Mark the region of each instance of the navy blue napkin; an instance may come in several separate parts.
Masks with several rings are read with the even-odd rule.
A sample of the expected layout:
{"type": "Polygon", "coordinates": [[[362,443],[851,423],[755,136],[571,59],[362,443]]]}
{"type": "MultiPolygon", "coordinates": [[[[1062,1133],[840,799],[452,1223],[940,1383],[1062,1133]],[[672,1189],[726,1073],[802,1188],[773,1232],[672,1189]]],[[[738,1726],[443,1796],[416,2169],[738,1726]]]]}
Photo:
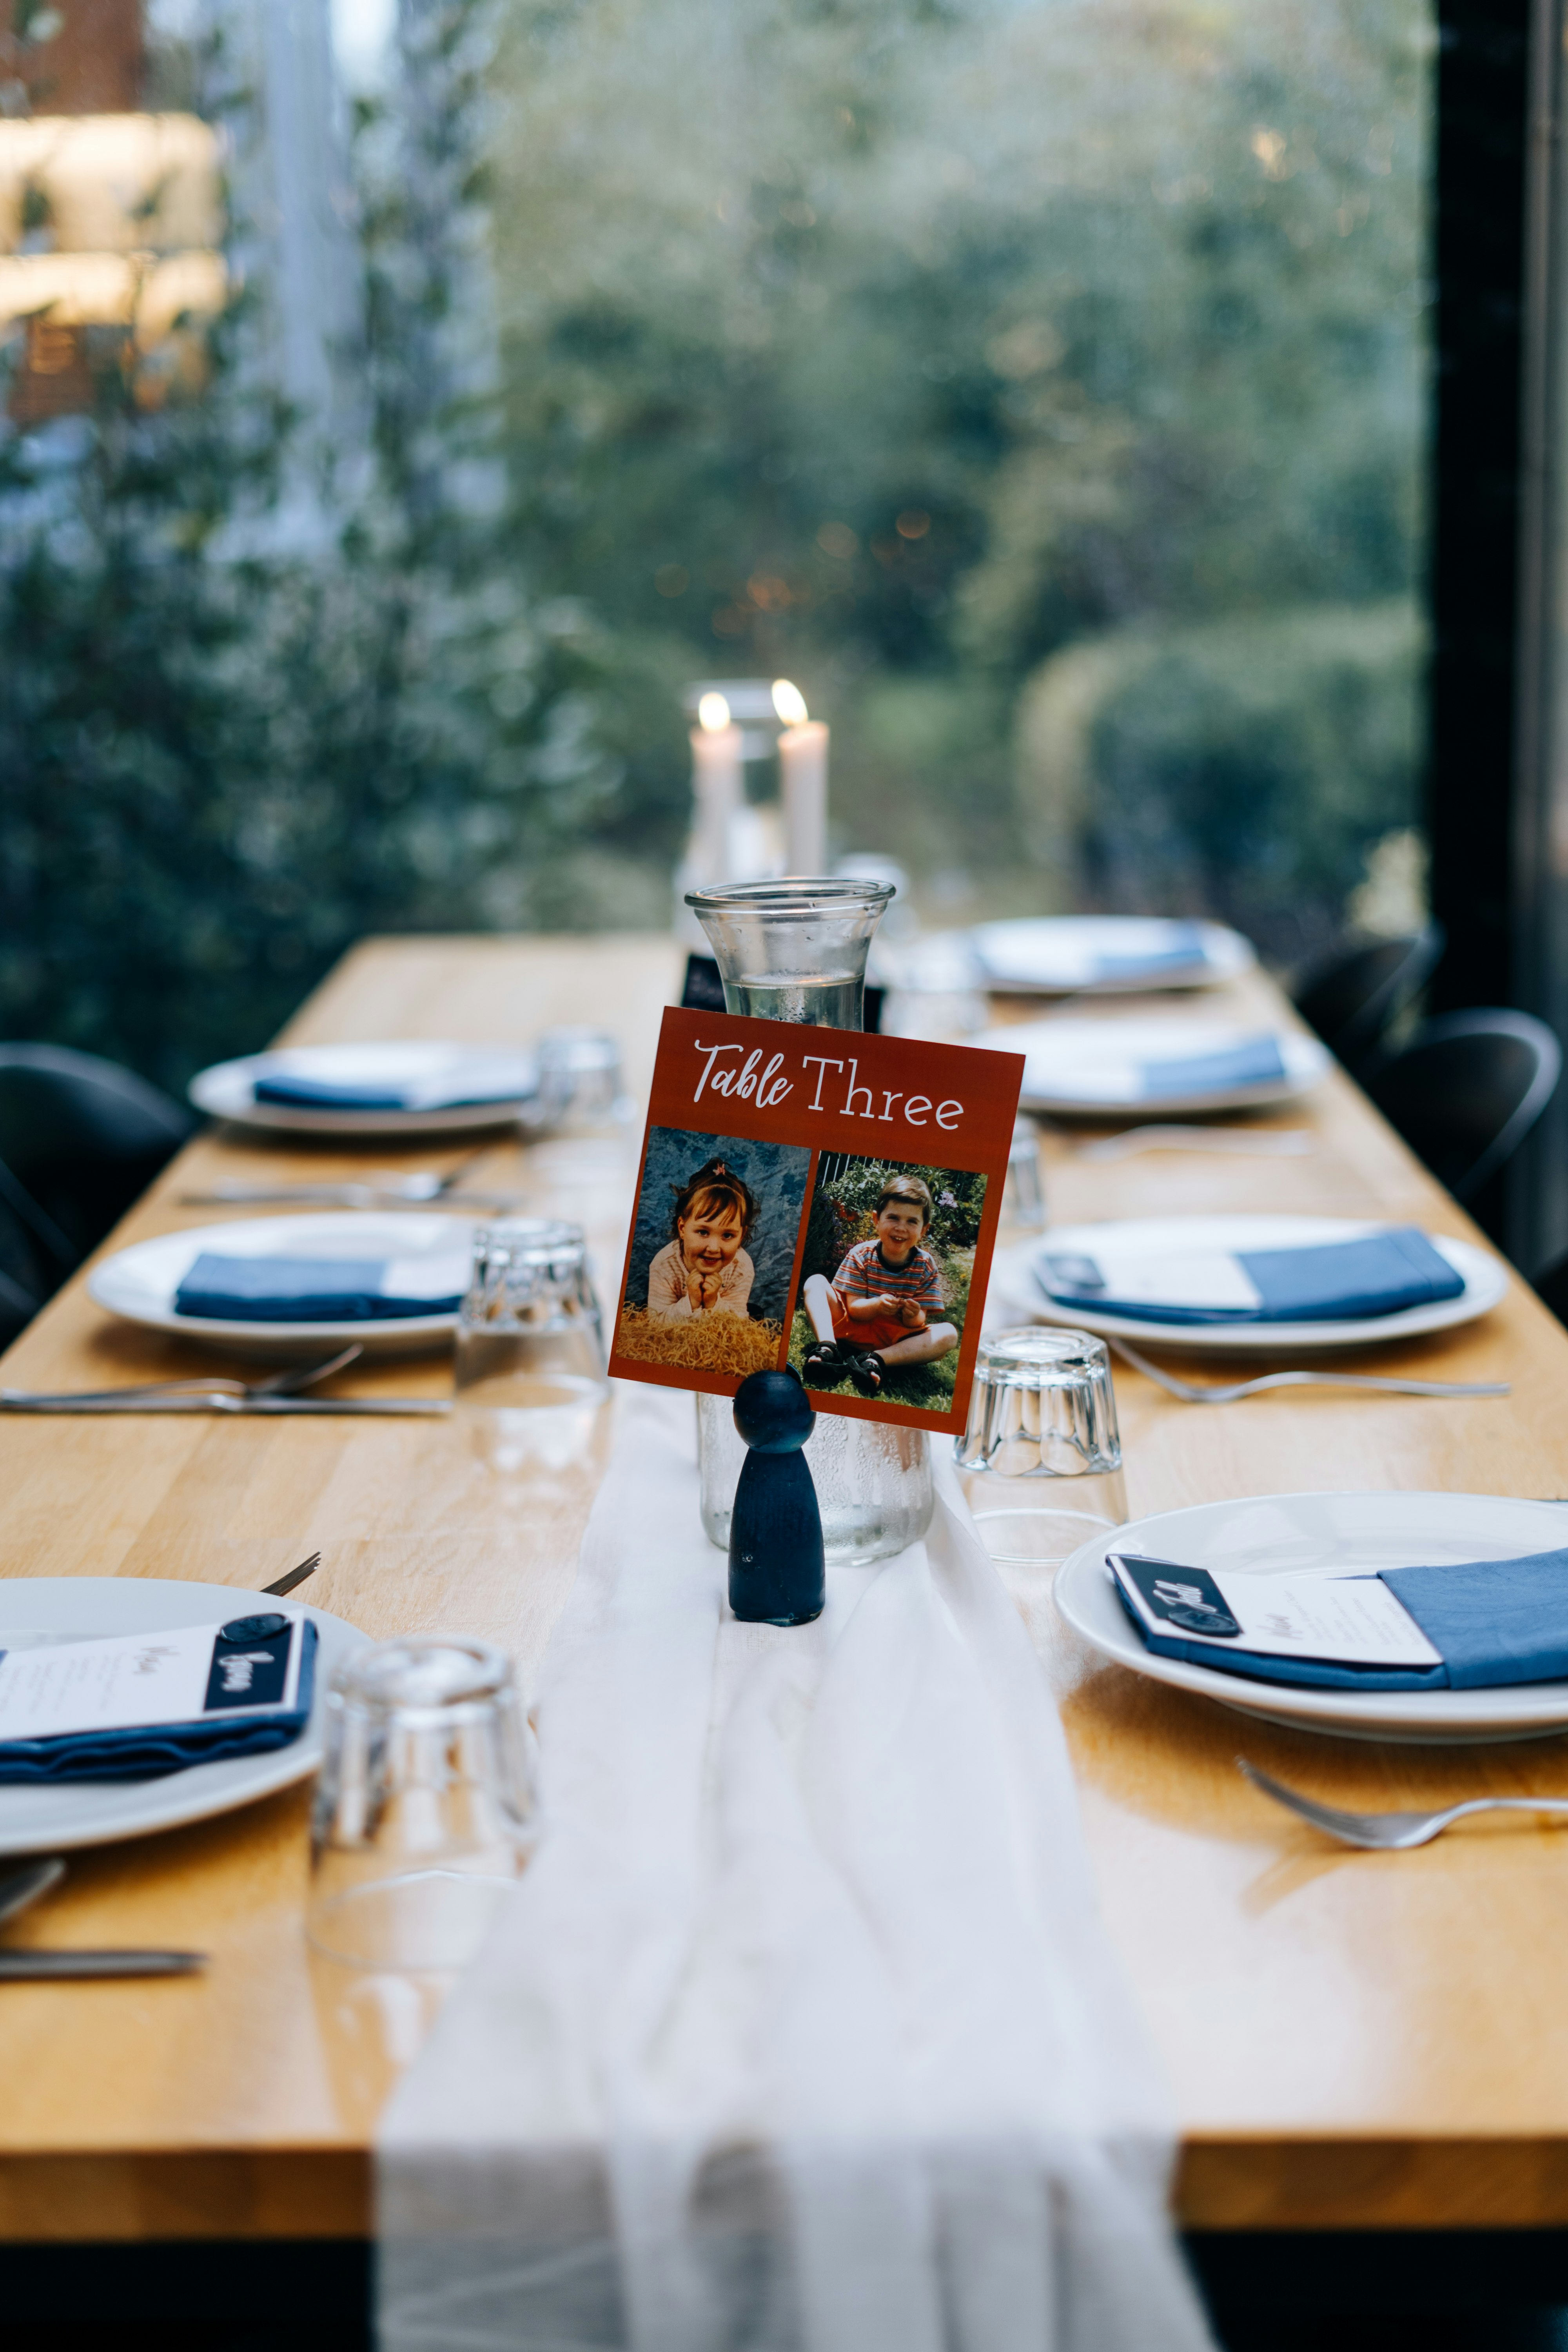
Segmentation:
{"type": "Polygon", "coordinates": [[[1226,1325],[1370,1319],[1461,1297],[1466,1282],[1419,1228],[1390,1228],[1363,1239],[1270,1250],[1239,1250],[1232,1254],[1260,1296],[1258,1307],[1208,1307],[1143,1302],[1111,1295],[1099,1268],[1086,1256],[1042,1252],[1034,1263],[1041,1284],[1054,1302],[1177,1326],[1226,1325]]]}
{"type": "MultiPolygon", "coordinates": [[[[1373,1692],[1489,1688],[1568,1679],[1568,1548],[1500,1561],[1419,1566],[1381,1571],[1381,1577],[1440,1654],[1444,1664],[1424,1668],[1386,1668],[1277,1657],[1215,1643],[1197,1643],[1148,1630],[1117,1583],[1123,1607],[1152,1652],[1194,1664],[1282,1684],[1373,1692]]],[[[1201,1580],[1203,1570],[1182,1570],[1201,1580]]]]}
{"type": "Polygon", "coordinates": [[[528,1097],[532,1088],[521,1072],[464,1083],[460,1071],[454,1074],[452,1091],[434,1090],[428,1081],[351,1081],[274,1073],[255,1078],[251,1088],[255,1102],[302,1108],[327,1108],[360,1111],[426,1111],[516,1101],[528,1097]]]}
{"type": "Polygon", "coordinates": [[[1098,979],[1128,978],[1199,965],[1207,962],[1207,950],[1202,929],[1195,924],[1179,926],[1171,945],[1159,950],[1141,951],[1106,951],[1093,958],[1094,976],[1098,979]]]}
{"type": "Polygon", "coordinates": [[[313,1622],[300,1621],[301,1654],[295,1706],[266,1717],[248,1717],[213,1700],[215,1714],[188,1722],[58,1735],[37,1740],[0,1741],[0,1785],[155,1779],[197,1765],[274,1751],[293,1743],[305,1731],[310,1710],[318,1633],[313,1622]]]}
{"type": "Polygon", "coordinates": [[[444,1297],[402,1295],[384,1288],[388,1265],[383,1261],[277,1256],[229,1256],[203,1252],[194,1262],[175,1292],[174,1309],[181,1315],[231,1321],[278,1322],[340,1322],[425,1317],[456,1311],[461,1301],[461,1289],[444,1297]]]}
{"type": "Polygon", "coordinates": [[[1288,1074],[1277,1038],[1266,1034],[1210,1053],[1147,1062],[1140,1066],[1142,1097],[1155,1099],[1163,1096],[1184,1096],[1280,1079],[1288,1074]]]}

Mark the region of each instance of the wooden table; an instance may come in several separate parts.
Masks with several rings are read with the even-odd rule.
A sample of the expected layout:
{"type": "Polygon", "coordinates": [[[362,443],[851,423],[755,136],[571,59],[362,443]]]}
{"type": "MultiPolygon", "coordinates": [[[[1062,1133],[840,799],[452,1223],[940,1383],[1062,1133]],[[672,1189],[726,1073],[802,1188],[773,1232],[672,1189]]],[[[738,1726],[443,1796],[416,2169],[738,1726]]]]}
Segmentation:
{"type": "MultiPolygon", "coordinates": [[[[1568,1837],[1509,1821],[1388,1858],[1331,1849],[1250,1791],[1233,1769],[1237,1748],[1333,1801],[1422,1804],[1479,1788],[1568,1790],[1568,1739],[1456,1750],[1373,1746],[1273,1730],[1093,1659],[1048,1625],[1038,1629],[1063,1703],[1105,1916],[1173,2080],[1183,2136],[1178,2210],[1189,2229],[1231,2232],[1568,2228],[1568,1837]]],[[[212,1952],[201,1980],[5,1989],[0,2012],[0,2242],[357,2240],[370,2227],[370,2139],[378,2102],[423,2027],[418,1998],[309,1960],[300,1933],[308,1800],[298,1789],[210,1823],[75,1856],[65,1888],[8,1931],[13,1944],[177,1942],[212,1952]]],[[[324,1561],[308,1596],[377,1636],[411,1629],[469,1631],[508,1645],[531,1675],[568,1589],[604,1436],[576,1463],[498,1482],[452,1423],[0,1419],[0,1569],[6,1574],[186,1576],[257,1588],[319,1546],[324,1561]]],[[[1223,1496],[1354,1486],[1568,1496],[1568,1336],[1521,1284],[1480,1324],[1358,1357],[1363,1368],[1514,1383],[1510,1401],[1441,1402],[1308,1391],[1197,1412],[1118,1371],[1132,1512],[1223,1496]]],[[[347,958],[286,1033],[295,1042],[417,1035],[517,1040],[558,1019],[595,1021],[621,1034],[631,1087],[646,1087],[661,1007],[674,993],[680,957],[664,940],[426,940],[370,941],[347,958]]],[[[1421,1221],[1455,1235],[1473,1229],[1342,1076],[1263,1124],[1312,1128],[1315,1154],[1288,1160],[1163,1153],[1097,1165],[1060,1134],[1041,1143],[1056,1218],[1257,1208],[1421,1221]]],[[[64,1389],[199,1368],[195,1349],[112,1322],[76,1279],[15,1345],[3,1375],[12,1384],[64,1389]]],[[[219,1129],[194,1142],[125,1222],[115,1244],[226,1214],[180,1206],[177,1196],[215,1178],[363,1170],[364,1156],[286,1150],[219,1129]]],[[[482,1181],[521,1181],[542,1209],[583,1214],[613,1250],[617,1197],[586,1146],[498,1147],[482,1181]]],[[[347,1374],[345,1389],[440,1392],[446,1369],[428,1360],[347,1374]]],[[[1278,992],[1259,975],[1226,992],[1226,1008],[1279,1014],[1278,992]]],[[[430,1148],[375,1155],[384,1168],[448,1164],[430,1148]]]]}

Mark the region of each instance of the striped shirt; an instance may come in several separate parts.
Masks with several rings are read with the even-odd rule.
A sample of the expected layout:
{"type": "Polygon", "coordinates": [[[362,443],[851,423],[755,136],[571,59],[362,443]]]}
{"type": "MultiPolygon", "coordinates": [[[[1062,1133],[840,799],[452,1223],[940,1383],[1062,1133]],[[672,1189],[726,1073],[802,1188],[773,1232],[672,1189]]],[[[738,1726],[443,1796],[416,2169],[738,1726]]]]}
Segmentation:
{"type": "Polygon", "coordinates": [[[939,1268],[933,1255],[917,1244],[900,1267],[891,1265],[882,1257],[879,1242],[873,1237],[852,1246],[832,1279],[832,1286],[847,1298],[863,1298],[882,1295],[911,1299],[923,1307],[942,1307],[944,1303],[939,1268]]]}

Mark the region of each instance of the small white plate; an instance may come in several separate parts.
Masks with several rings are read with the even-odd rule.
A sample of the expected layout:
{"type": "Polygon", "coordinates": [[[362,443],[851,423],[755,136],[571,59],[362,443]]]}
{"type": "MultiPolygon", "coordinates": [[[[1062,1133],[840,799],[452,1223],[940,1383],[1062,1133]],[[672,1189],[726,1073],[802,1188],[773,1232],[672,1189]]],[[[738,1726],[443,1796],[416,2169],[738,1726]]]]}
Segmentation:
{"type": "Polygon", "coordinates": [[[1027,1059],[1019,1107],[1044,1113],[1089,1115],[1139,1109],[1149,1118],[1262,1107],[1300,1097],[1318,1085],[1332,1065],[1331,1054],[1318,1040],[1289,1032],[1271,1033],[1283,1066],[1281,1076],[1243,1084],[1152,1094],[1142,1090],[1141,1065],[1218,1055],[1257,1041],[1264,1033],[1255,1026],[1174,1017],[1148,1019],[1109,1017],[1102,1019],[1062,1018],[990,1029],[970,1041],[976,1045],[1023,1054],[1027,1059]]]}
{"type": "MultiPolygon", "coordinates": [[[[317,1770],[321,1759],[325,1698],[331,1677],[344,1659],[368,1638],[343,1620],[290,1599],[287,1607],[301,1610],[319,1628],[310,1717],[300,1738],[279,1750],[195,1766],[152,1780],[0,1785],[0,1856],[61,1851],[117,1839],[141,1836],[228,1811],[284,1788],[317,1770]]],[[[40,1634],[51,1640],[79,1640],[231,1620],[278,1607],[274,1597],[222,1584],[136,1578],[0,1579],[0,1649],[12,1641],[36,1647],[40,1634]]]]}
{"type": "Polygon", "coordinates": [[[195,1106],[208,1115],[273,1131],[327,1137],[406,1136],[479,1130],[514,1122],[531,1125],[539,1109],[539,1073],[533,1055],[519,1050],[423,1041],[399,1041],[281,1049],[213,1066],[191,1079],[188,1093],[195,1106]],[[504,1097],[440,1108],[374,1110],[296,1107],[256,1101],[253,1086],[262,1076],[285,1076],[356,1085],[436,1085],[458,1070],[514,1089],[504,1097]]]}
{"type": "Polygon", "coordinates": [[[470,1221],[416,1213],[330,1212],[310,1215],[270,1217],[189,1228],[131,1245],[100,1264],[89,1276],[89,1292],[98,1304],[133,1322],[259,1359],[298,1359],[304,1348],[358,1341],[367,1355],[419,1353],[448,1345],[457,1323],[456,1310],[419,1318],[289,1323],[203,1318],[175,1312],[174,1296],[192,1265],[204,1251],[236,1256],[286,1255],[331,1259],[451,1258],[458,1292],[465,1288],[471,1257],[473,1225],[470,1221]]]}
{"type": "Polygon", "coordinates": [[[1560,1505],[1489,1495],[1387,1492],[1289,1495],[1210,1503],[1148,1517],[1085,1542],[1058,1570],[1054,1599],[1068,1625],[1096,1651],[1142,1675],[1211,1698],[1235,1710],[1292,1728],[1396,1742],[1473,1742],[1542,1736],[1568,1728],[1568,1682],[1521,1685],[1485,1690],[1362,1693],[1269,1683],[1156,1655],[1146,1648],[1117,1596],[1106,1556],[1110,1550],[1137,1553],[1227,1574],[1392,1567],[1519,1558],[1568,1545],[1568,1510],[1560,1505]]]}
{"type": "Polygon", "coordinates": [[[1044,1291],[1033,1264],[1042,1249],[1092,1257],[1106,1245],[1158,1255],[1284,1248],[1360,1239],[1387,1229],[1388,1220],[1361,1222],[1317,1217],[1235,1214],[1121,1220],[1112,1223],[1052,1227],[1037,1239],[995,1253],[991,1286],[1000,1310],[1029,1321],[1059,1324],[1193,1351],[1250,1354],[1362,1346],[1409,1338],[1460,1325],[1490,1310],[1506,1296],[1509,1276],[1500,1260],[1468,1243],[1429,1233],[1432,1244],[1465,1280],[1465,1291],[1450,1299],[1384,1316],[1336,1322],[1178,1324],[1098,1312],[1086,1303],[1056,1301],[1044,1291]]]}

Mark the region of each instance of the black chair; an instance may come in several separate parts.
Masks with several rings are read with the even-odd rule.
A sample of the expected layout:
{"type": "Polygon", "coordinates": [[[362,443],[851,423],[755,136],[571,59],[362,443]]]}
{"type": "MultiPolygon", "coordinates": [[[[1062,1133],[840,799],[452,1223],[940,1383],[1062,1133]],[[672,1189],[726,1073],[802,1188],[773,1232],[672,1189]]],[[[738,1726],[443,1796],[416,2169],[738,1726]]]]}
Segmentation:
{"type": "Polygon", "coordinates": [[[1507,1010],[1479,1010],[1442,1015],[1425,1023],[1405,1046],[1381,1055],[1361,1073],[1361,1082],[1368,1096],[1435,1175],[1461,1201],[1473,1199],[1507,1162],[1543,1111],[1558,1083],[1563,1056],[1556,1037],[1545,1024],[1529,1014],[1507,1010]]]}
{"type": "Polygon", "coordinates": [[[54,1283],[52,1277],[41,1276],[36,1250],[25,1227],[0,1199],[0,1349],[9,1345],[37,1311],[54,1283]]]}
{"type": "MultiPolygon", "coordinates": [[[[41,1304],[108,1233],[193,1130],[195,1118],[171,1097],[111,1062],[66,1048],[33,1044],[0,1044],[0,1271],[21,1295],[41,1304]]],[[[0,1296],[0,1319],[7,1314],[6,1299],[0,1296]]]]}
{"type": "Polygon", "coordinates": [[[1352,1068],[1372,1054],[1430,977],[1443,952],[1446,939],[1440,926],[1432,923],[1418,933],[1390,939],[1365,939],[1343,944],[1310,969],[1293,994],[1297,1011],[1342,1062],[1352,1068]]]}

